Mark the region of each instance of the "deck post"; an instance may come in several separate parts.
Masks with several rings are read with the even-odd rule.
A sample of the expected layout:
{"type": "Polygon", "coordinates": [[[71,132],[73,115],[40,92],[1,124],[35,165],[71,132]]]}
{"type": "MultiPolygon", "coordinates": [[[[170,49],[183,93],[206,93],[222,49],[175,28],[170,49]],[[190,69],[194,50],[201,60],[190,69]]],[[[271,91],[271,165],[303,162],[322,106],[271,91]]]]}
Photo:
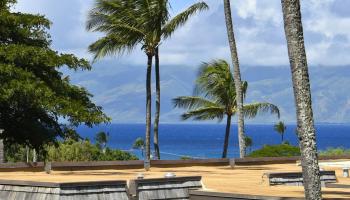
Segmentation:
{"type": "Polygon", "coordinates": [[[229,160],[230,167],[233,168],[235,167],[235,159],[233,158],[229,160]]]}

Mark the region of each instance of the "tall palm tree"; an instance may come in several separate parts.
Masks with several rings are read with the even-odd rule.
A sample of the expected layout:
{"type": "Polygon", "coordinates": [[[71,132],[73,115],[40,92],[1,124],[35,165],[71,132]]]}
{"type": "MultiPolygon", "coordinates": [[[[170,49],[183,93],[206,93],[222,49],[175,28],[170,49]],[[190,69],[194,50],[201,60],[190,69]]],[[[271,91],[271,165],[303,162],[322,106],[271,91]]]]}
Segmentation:
{"type": "Polygon", "coordinates": [[[146,141],[145,169],[149,170],[150,150],[150,138],[151,116],[151,78],[152,60],[155,53],[155,49],[158,45],[153,31],[149,31],[147,18],[151,18],[156,15],[147,0],[96,0],[95,7],[91,10],[89,14],[86,29],[92,31],[105,33],[105,36],[99,39],[89,46],[89,51],[95,55],[94,60],[98,59],[107,55],[116,54],[122,54],[133,51],[137,45],[141,45],[147,57],[146,88],[146,131],[145,135],[146,141]]]}
{"type": "Polygon", "coordinates": [[[283,144],[284,138],[284,133],[287,127],[286,128],[285,124],[281,121],[279,122],[278,123],[274,125],[274,130],[281,135],[281,141],[283,144]]]}
{"type": "MultiPolygon", "coordinates": [[[[208,9],[208,5],[203,2],[199,2],[192,5],[184,11],[180,13],[174,17],[170,19],[168,14],[170,9],[170,4],[169,6],[168,0],[157,0],[158,4],[159,15],[159,19],[163,20],[158,20],[157,29],[158,43],[160,44],[162,40],[166,40],[180,27],[184,25],[189,19],[193,15],[201,11],[208,9]]],[[[155,68],[156,90],[156,107],[154,123],[154,138],[153,142],[154,142],[155,155],[157,159],[160,159],[159,140],[159,129],[160,107],[160,74],[159,45],[155,50],[155,68]]]]}
{"type": "Polygon", "coordinates": [[[322,199],[319,168],[314,124],[312,106],[310,84],[308,70],[307,60],[304,43],[303,30],[300,8],[300,0],[281,0],[282,6],[284,25],[285,33],[287,41],[289,58],[293,84],[296,107],[297,125],[297,129],[301,154],[301,159],[303,174],[303,180],[306,199],[322,199]]]}
{"type": "MultiPolygon", "coordinates": [[[[176,28],[185,23],[189,17],[198,11],[208,7],[205,3],[198,3],[192,6],[177,17],[169,21],[169,14],[168,9],[164,9],[168,6],[168,0],[96,0],[95,7],[90,11],[87,24],[87,30],[106,33],[105,36],[101,38],[89,46],[89,51],[95,54],[95,60],[107,55],[116,54],[121,55],[132,51],[140,44],[147,57],[146,90],[146,122],[145,145],[145,163],[149,163],[150,157],[150,142],[151,120],[151,74],[153,57],[155,56],[162,39],[170,37],[176,28]]],[[[159,70],[159,58],[156,63],[159,70]]]]}
{"type": "Polygon", "coordinates": [[[232,61],[234,69],[233,74],[234,72],[234,80],[236,87],[236,91],[237,105],[238,127],[239,146],[240,150],[240,157],[243,158],[246,154],[245,138],[244,127],[244,123],[243,102],[243,93],[241,87],[240,88],[241,82],[241,78],[239,62],[238,55],[235,38],[232,19],[231,11],[230,0],[224,0],[224,7],[225,17],[227,32],[229,43],[231,54],[232,61]]]}
{"type": "MultiPolygon", "coordinates": [[[[181,96],[173,99],[173,106],[188,109],[188,111],[182,115],[182,119],[186,120],[191,118],[195,120],[202,120],[217,119],[220,121],[226,116],[227,121],[222,155],[222,159],[227,157],[228,142],[230,133],[231,119],[237,112],[237,102],[235,84],[233,76],[230,69],[230,65],[224,60],[216,60],[209,63],[203,63],[200,68],[197,78],[193,96],[181,96]]],[[[265,102],[263,103],[253,103],[244,105],[243,110],[243,114],[247,117],[254,118],[259,112],[267,112],[269,111],[279,117],[279,111],[278,107],[270,103],[265,102]]],[[[247,82],[243,82],[242,90],[245,97],[248,85],[247,82]]]]}

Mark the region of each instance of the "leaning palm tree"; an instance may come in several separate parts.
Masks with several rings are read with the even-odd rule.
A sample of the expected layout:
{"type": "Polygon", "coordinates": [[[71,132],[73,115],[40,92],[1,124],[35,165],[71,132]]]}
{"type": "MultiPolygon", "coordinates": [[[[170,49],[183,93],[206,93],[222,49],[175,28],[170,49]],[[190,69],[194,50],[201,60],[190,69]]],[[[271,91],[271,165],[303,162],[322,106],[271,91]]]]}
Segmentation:
{"type": "Polygon", "coordinates": [[[294,94],[296,105],[297,126],[297,130],[301,152],[301,159],[303,175],[303,180],[306,199],[310,199],[317,200],[322,198],[320,179],[320,174],[318,162],[316,139],[314,124],[310,85],[307,61],[304,42],[303,30],[299,0],[281,0],[282,6],[285,33],[287,41],[289,58],[293,84],[294,94]]]}
{"type": "Polygon", "coordinates": [[[284,138],[284,133],[287,127],[285,126],[284,122],[281,121],[279,122],[278,123],[274,125],[274,130],[281,135],[281,141],[283,144],[284,138]]]}
{"type": "MultiPolygon", "coordinates": [[[[191,118],[195,120],[205,120],[218,119],[220,122],[226,115],[226,127],[224,143],[223,147],[222,158],[226,158],[227,156],[228,143],[229,139],[231,123],[231,119],[237,112],[237,102],[234,78],[231,72],[229,64],[223,60],[216,60],[209,63],[203,63],[200,68],[197,78],[193,96],[181,96],[172,100],[175,107],[188,109],[188,111],[182,115],[182,119],[186,120],[191,118]]],[[[244,105],[243,112],[246,117],[252,118],[261,112],[270,112],[277,115],[279,118],[279,111],[278,107],[270,103],[265,102],[263,103],[253,103],[244,105]]],[[[240,86],[245,97],[248,85],[246,81],[240,86]]]]}
{"type": "Polygon", "coordinates": [[[240,157],[243,158],[246,154],[245,138],[244,129],[244,123],[243,102],[243,93],[241,87],[240,88],[241,82],[241,78],[239,62],[238,55],[235,38],[234,33],[231,11],[230,0],[224,0],[224,7],[225,17],[227,32],[229,43],[231,54],[232,61],[234,68],[234,80],[236,87],[236,91],[237,105],[238,127],[239,146],[240,150],[240,157]]]}
{"type": "MultiPolygon", "coordinates": [[[[169,38],[177,29],[185,24],[189,19],[193,15],[201,11],[208,9],[208,5],[203,2],[199,2],[192,5],[184,11],[172,18],[169,17],[170,4],[169,4],[168,0],[158,0],[154,1],[159,3],[157,5],[159,19],[156,23],[157,36],[158,38],[157,40],[160,45],[161,41],[169,38]]],[[[154,123],[154,141],[153,139],[154,145],[155,155],[157,159],[160,159],[159,138],[159,129],[160,107],[160,64],[159,55],[160,49],[158,45],[155,51],[155,68],[156,90],[156,107],[154,123]]]]}
{"type": "MultiPolygon", "coordinates": [[[[95,60],[107,55],[116,54],[121,55],[130,52],[140,45],[147,57],[146,92],[146,122],[145,145],[145,167],[148,168],[150,157],[150,141],[151,119],[151,77],[152,61],[154,56],[158,57],[158,46],[160,45],[161,39],[170,37],[176,28],[185,23],[189,17],[199,10],[206,8],[206,3],[198,3],[181,13],[179,17],[169,21],[169,14],[168,9],[164,9],[168,6],[168,1],[164,0],[96,0],[95,7],[90,11],[87,25],[87,29],[91,31],[102,32],[106,35],[89,46],[89,51],[95,54],[95,60]]],[[[159,58],[156,63],[159,70],[159,58]]]]}

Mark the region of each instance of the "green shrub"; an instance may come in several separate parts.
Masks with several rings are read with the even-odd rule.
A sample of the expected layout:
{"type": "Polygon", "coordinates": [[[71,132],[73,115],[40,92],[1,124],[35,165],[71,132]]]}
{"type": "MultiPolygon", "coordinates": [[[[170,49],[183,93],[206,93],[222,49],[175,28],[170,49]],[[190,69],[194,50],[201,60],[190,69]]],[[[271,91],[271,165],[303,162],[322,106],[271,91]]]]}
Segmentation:
{"type": "Polygon", "coordinates": [[[339,148],[328,148],[328,149],[324,151],[321,151],[318,153],[322,156],[337,156],[350,155],[350,149],[346,149],[342,147],[337,147],[339,148]]]}
{"type": "Polygon", "coordinates": [[[61,142],[57,147],[53,146],[48,147],[47,150],[48,155],[47,159],[50,161],[103,161],[124,160],[137,160],[138,158],[130,153],[108,148],[106,148],[105,152],[97,145],[90,143],[90,141],[76,141],[68,140],[70,141],[61,142]]]}
{"type": "Polygon", "coordinates": [[[192,160],[193,158],[189,156],[181,156],[180,159],[183,160],[192,160]]]}
{"type": "MultiPolygon", "coordinates": [[[[105,152],[97,145],[92,144],[90,141],[86,140],[80,141],[69,140],[62,142],[58,142],[58,145],[50,145],[46,146],[42,152],[38,152],[38,161],[43,161],[46,154],[46,160],[59,162],[62,161],[103,161],[126,160],[137,160],[138,158],[134,155],[130,153],[119,150],[114,149],[106,148],[105,152]]],[[[12,145],[7,147],[5,153],[7,162],[22,162],[26,161],[26,148],[22,146],[18,145],[12,145]]],[[[32,161],[32,151],[30,151],[29,156],[29,160],[32,161]]]]}
{"type": "Polygon", "coordinates": [[[247,156],[249,157],[283,157],[300,156],[300,151],[299,147],[294,146],[287,144],[282,144],[278,145],[266,145],[261,149],[254,151],[247,156]]]}

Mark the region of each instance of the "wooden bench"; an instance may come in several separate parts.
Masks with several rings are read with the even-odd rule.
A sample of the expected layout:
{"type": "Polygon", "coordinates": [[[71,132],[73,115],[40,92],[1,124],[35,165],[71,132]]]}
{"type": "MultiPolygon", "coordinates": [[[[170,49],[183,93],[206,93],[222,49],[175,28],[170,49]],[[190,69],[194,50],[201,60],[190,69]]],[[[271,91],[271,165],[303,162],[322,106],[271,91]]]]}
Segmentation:
{"type": "Polygon", "coordinates": [[[0,199],[13,200],[21,199],[30,200],[44,200],[48,199],[57,200],[74,200],[97,199],[108,199],[129,200],[126,187],[126,181],[108,181],[90,182],[58,183],[42,182],[22,181],[0,180],[0,199]]]}
{"type": "Polygon", "coordinates": [[[197,191],[190,191],[190,200],[301,200],[305,198],[285,197],[277,197],[258,195],[254,195],[238,194],[228,193],[214,192],[195,190],[197,191]]]}
{"type": "Polygon", "coordinates": [[[156,200],[175,199],[189,199],[189,190],[202,189],[201,176],[193,176],[191,177],[181,177],[167,178],[145,179],[141,179],[131,180],[129,183],[129,191],[131,199],[142,200],[151,200],[158,199],[156,200]]]}
{"type": "MultiPolygon", "coordinates": [[[[304,185],[303,184],[303,179],[302,172],[273,172],[269,173],[265,173],[262,177],[266,176],[269,180],[269,184],[270,186],[279,185],[300,186],[304,185]]],[[[337,181],[335,171],[320,171],[320,174],[321,184],[323,187],[328,183],[336,183],[337,181]]]]}

